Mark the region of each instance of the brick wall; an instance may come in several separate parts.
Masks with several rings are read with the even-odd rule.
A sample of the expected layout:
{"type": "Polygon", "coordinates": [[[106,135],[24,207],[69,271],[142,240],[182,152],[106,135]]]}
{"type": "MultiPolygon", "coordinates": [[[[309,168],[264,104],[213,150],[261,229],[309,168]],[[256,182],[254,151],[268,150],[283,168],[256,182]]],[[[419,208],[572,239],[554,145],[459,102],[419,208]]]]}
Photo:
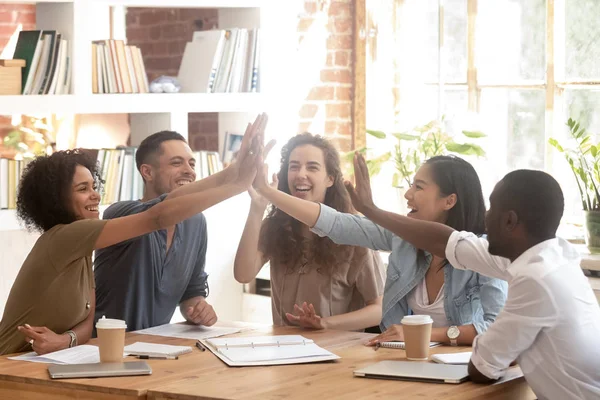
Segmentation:
{"type": "MultiPolygon", "coordinates": [[[[177,76],[186,43],[192,40],[193,31],[199,30],[199,23],[205,29],[210,29],[217,24],[217,11],[213,9],[179,9],[157,8],[128,8],[126,22],[126,33],[129,44],[140,46],[149,80],[152,80],[162,75],[177,76]]],[[[218,150],[218,115],[214,113],[190,113],[189,118],[189,138],[190,146],[195,150],[218,150]]]]}
{"type": "Polygon", "coordinates": [[[306,49],[307,46],[326,46],[326,58],[321,66],[320,82],[309,89],[298,114],[300,120],[298,128],[298,132],[308,131],[325,135],[331,139],[340,151],[350,151],[352,144],[352,58],[353,38],[352,34],[353,26],[353,0],[304,0],[304,12],[299,18],[297,27],[298,35],[298,45],[300,50],[309,54],[318,53],[320,49],[306,49]],[[308,43],[303,40],[313,29],[318,30],[324,22],[326,35],[316,41],[312,40],[308,43]],[[325,117],[314,118],[318,115],[325,117]]]}
{"type": "MultiPolygon", "coordinates": [[[[23,30],[30,30],[35,29],[35,5],[29,4],[22,4],[0,3],[0,52],[3,51],[11,36],[21,23],[23,30]]],[[[2,140],[7,133],[12,129],[10,122],[10,117],[4,116],[0,116],[0,154],[3,154],[2,144],[2,140]]]]}
{"type": "MultiPolygon", "coordinates": [[[[297,20],[298,46],[301,50],[310,52],[326,49],[326,57],[321,64],[316,67],[320,69],[320,82],[306,89],[305,97],[298,111],[299,122],[297,132],[308,131],[328,136],[341,151],[350,151],[352,143],[351,137],[352,131],[352,48],[353,0],[304,0],[304,11],[297,20]],[[303,41],[312,29],[323,28],[319,24],[325,24],[325,34],[316,41],[303,41]],[[314,46],[319,48],[306,49],[307,46],[314,46]]],[[[148,74],[150,80],[162,75],[176,76],[183,54],[185,43],[191,40],[193,32],[198,29],[196,21],[202,21],[204,29],[211,29],[217,22],[217,10],[198,9],[129,8],[127,12],[127,37],[129,42],[141,48],[148,74]]],[[[189,125],[190,144],[194,150],[218,150],[218,122],[216,114],[208,113],[190,114],[189,125]]]]}

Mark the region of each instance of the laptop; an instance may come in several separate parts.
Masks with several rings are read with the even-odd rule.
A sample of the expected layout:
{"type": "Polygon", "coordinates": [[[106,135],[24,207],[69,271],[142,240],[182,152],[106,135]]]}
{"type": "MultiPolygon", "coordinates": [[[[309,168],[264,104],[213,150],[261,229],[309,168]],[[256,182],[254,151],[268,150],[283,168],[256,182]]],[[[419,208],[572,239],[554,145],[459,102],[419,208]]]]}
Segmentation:
{"type": "Polygon", "coordinates": [[[446,383],[457,384],[465,381],[469,378],[467,365],[449,365],[425,362],[405,361],[393,361],[387,360],[354,371],[354,376],[360,377],[384,379],[403,380],[436,383],[446,383]]]}
{"type": "Polygon", "coordinates": [[[150,375],[153,371],[145,361],[133,361],[135,362],[111,363],[74,364],[64,365],[52,365],[48,366],[48,370],[50,377],[54,379],[73,378],[106,377],[141,375],[150,375]]]}

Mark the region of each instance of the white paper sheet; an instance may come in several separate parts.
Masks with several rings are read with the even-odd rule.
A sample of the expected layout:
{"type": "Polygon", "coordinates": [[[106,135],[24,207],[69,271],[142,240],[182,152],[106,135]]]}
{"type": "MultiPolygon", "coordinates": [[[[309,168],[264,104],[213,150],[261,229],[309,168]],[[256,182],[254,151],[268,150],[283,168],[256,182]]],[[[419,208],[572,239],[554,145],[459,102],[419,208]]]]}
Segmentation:
{"type": "Polygon", "coordinates": [[[242,328],[224,327],[208,327],[185,324],[168,324],[154,327],[136,331],[133,333],[152,335],[198,340],[216,337],[231,334],[242,332],[242,328]]]}
{"type": "Polygon", "coordinates": [[[303,345],[267,346],[250,348],[246,347],[236,347],[227,349],[221,348],[217,350],[233,362],[257,362],[283,360],[298,359],[311,357],[332,356],[333,354],[313,343],[303,345]]]}
{"type": "Polygon", "coordinates": [[[97,346],[91,345],[81,345],[40,356],[33,352],[28,353],[18,356],[8,358],[14,360],[42,363],[67,364],[75,364],[96,363],[100,363],[99,351],[97,346]]]}
{"type": "Polygon", "coordinates": [[[432,355],[432,360],[439,363],[450,364],[468,364],[471,358],[472,352],[461,352],[457,353],[436,354],[432,355]]]}

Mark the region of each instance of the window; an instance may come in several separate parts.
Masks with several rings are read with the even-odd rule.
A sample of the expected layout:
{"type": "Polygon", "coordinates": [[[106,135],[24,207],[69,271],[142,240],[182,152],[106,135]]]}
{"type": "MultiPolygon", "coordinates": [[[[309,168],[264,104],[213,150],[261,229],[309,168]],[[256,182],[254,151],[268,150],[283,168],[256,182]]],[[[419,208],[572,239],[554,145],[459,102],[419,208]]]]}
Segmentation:
{"type": "MultiPolygon", "coordinates": [[[[488,136],[480,142],[488,154],[486,160],[469,160],[475,164],[482,180],[485,196],[489,195],[495,183],[510,170],[522,168],[542,169],[553,174],[562,186],[566,202],[565,221],[580,221],[582,210],[575,181],[567,164],[548,144],[549,137],[564,139],[568,131],[564,123],[570,117],[577,119],[587,130],[600,136],[600,52],[600,0],[366,0],[372,22],[377,29],[377,54],[367,64],[367,128],[400,131],[428,122],[432,118],[443,118],[449,132],[466,129],[483,131],[488,136]],[[372,103],[374,94],[389,90],[389,79],[386,88],[385,79],[381,65],[387,58],[394,71],[394,119],[384,122],[372,103]],[[379,37],[387,26],[393,39],[379,37]],[[398,51],[384,57],[384,51],[390,51],[390,43],[398,51]],[[385,3],[385,12],[374,12],[385,3]],[[383,48],[383,39],[389,47],[383,48]]],[[[383,109],[381,102],[376,107],[383,109]]]]}

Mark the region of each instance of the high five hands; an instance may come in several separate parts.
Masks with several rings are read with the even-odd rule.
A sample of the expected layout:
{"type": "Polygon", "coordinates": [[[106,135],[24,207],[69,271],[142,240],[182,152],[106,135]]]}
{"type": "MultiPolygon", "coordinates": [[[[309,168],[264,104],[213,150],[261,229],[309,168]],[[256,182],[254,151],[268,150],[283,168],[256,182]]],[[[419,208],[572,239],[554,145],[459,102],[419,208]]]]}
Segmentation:
{"type": "Polygon", "coordinates": [[[356,184],[354,187],[351,182],[346,180],[344,183],[355,209],[364,215],[369,210],[375,207],[373,200],[368,169],[366,162],[362,154],[355,152],[353,161],[356,184]]]}

